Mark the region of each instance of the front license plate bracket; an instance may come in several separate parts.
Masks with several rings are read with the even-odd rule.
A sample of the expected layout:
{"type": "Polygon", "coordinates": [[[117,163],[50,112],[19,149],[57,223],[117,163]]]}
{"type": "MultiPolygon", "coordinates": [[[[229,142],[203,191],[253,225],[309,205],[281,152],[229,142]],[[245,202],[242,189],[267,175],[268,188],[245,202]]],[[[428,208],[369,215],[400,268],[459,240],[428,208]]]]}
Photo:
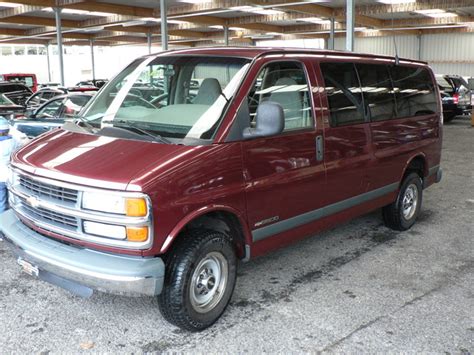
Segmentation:
{"type": "Polygon", "coordinates": [[[37,277],[39,276],[39,268],[36,266],[27,261],[20,257],[18,257],[17,262],[21,267],[23,271],[24,272],[32,276],[37,277]]]}

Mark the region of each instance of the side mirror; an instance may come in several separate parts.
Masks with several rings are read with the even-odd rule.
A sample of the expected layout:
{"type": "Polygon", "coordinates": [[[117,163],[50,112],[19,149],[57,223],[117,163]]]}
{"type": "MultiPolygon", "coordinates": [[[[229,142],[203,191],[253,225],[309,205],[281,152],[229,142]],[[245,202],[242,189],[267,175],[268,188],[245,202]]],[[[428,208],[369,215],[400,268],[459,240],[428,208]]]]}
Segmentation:
{"type": "Polygon", "coordinates": [[[469,78],[468,81],[468,85],[470,90],[474,91],[474,78],[469,78]]]}
{"type": "Polygon", "coordinates": [[[281,133],[284,129],[285,121],[283,109],[281,105],[275,102],[271,101],[261,102],[257,108],[256,115],[256,128],[245,128],[243,131],[243,138],[246,140],[261,137],[267,137],[277,135],[281,133]]]}

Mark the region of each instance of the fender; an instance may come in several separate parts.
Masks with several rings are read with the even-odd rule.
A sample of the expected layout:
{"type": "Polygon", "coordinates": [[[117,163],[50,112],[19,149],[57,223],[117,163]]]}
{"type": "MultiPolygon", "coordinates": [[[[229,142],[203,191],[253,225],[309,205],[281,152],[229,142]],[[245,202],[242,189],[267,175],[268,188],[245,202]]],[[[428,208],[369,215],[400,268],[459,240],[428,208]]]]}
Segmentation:
{"type": "MultiPolygon", "coordinates": [[[[251,245],[252,241],[251,233],[249,229],[246,221],[243,217],[241,212],[229,206],[212,204],[205,206],[193,211],[187,215],[179,221],[168,235],[159,253],[165,253],[182,230],[186,225],[195,219],[204,215],[208,213],[218,211],[222,211],[231,213],[236,216],[238,220],[241,225],[244,236],[244,240],[247,248],[251,245]]],[[[247,249],[246,251],[246,255],[248,253],[247,249]]]]}
{"type": "Polygon", "coordinates": [[[415,158],[419,157],[423,158],[424,162],[424,177],[426,177],[429,169],[428,170],[428,165],[425,152],[419,151],[410,156],[410,157],[405,164],[401,175],[399,179],[400,184],[401,183],[406,172],[408,168],[408,167],[415,158]]]}

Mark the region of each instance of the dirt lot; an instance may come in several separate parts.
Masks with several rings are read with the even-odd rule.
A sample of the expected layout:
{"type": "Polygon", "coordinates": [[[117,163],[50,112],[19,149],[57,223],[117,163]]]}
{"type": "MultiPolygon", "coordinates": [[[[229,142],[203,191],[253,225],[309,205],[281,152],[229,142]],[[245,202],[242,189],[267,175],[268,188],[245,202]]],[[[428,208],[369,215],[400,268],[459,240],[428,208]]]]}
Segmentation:
{"type": "Polygon", "coordinates": [[[418,222],[409,232],[397,233],[383,227],[379,212],[371,214],[288,248],[242,265],[233,299],[223,318],[213,327],[199,334],[189,334],[169,325],[161,318],[155,300],[151,298],[129,298],[98,294],[89,299],[82,299],[21,273],[4,245],[0,242],[0,348],[2,353],[32,353],[93,351],[114,353],[178,351],[199,352],[302,352],[317,351],[340,352],[434,352],[463,353],[474,352],[474,130],[465,118],[445,126],[443,160],[444,180],[424,192],[423,211],[418,222]]]}

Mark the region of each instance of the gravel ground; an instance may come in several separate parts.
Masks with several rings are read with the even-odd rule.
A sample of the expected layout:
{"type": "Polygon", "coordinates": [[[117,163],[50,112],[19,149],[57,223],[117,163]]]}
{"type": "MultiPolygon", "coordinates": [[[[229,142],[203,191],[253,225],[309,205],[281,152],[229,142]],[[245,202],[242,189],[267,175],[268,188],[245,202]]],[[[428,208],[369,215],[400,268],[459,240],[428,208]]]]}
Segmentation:
{"type": "Polygon", "coordinates": [[[111,353],[170,352],[313,352],[423,352],[467,354],[474,351],[474,131],[466,118],[445,126],[443,157],[444,180],[425,191],[422,212],[419,220],[409,232],[397,233],[383,227],[379,212],[368,215],[290,247],[241,265],[235,293],[228,309],[215,326],[196,335],[184,332],[166,323],[161,317],[155,300],[151,298],[127,298],[95,293],[90,299],[82,299],[21,273],[4,245],[0,242],[0,353],[48,353],[107,352],[111,353]]]}

